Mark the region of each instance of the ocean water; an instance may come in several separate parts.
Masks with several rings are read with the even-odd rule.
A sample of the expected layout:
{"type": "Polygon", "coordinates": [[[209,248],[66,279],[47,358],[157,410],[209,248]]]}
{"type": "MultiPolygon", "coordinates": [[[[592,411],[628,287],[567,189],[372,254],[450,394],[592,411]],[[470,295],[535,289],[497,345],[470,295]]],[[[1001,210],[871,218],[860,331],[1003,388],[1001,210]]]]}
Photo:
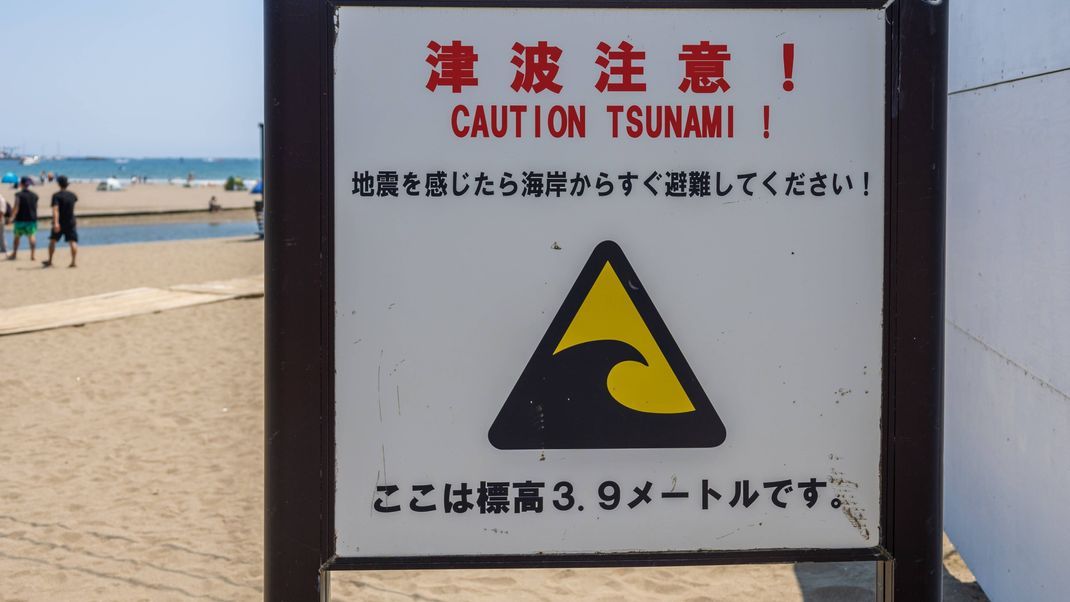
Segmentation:
{"type": "MultiPolygon", "coordinates": [[[[172,222],[97,226],[82,225],[78,226],[79,246],[89,246],[181,240],[228,237],[248,237],[248,240],[254,240],[258,233],[256,221],[237,221],[173,223],[172,222]]],[[[38,230],[37,238],[39,253],[41,248],[47,248],[49,231],[46,227],[38,230]]],[[[10,251],[12,241],[12,234],[9,227],[5,233],[10,251]]],[[[58,244],[61,249],[67,246],[65,241],[58,244]]]]}
{"type": "Polygon", "coordinates": [[[151,181],[164,182],[168,181],[185,182],[188,175],[192,173],[195,181],[221,182],[232,176],[242,178],[247,181],[259,180],[260,174],[260,159],[160,158],[131,159],[118,158],[72,158],[68,159],[43,159],[36,165],[23,166],[16,160],[0,160],[0,175],[11,172],[19,176],[28,175],[40,177],[41,172],[65,175],[73,181],[94,181],[114,177],[126,181],[133,177],[143,177],[151,181]]]}
{"type": "Polygon", "coordinates": [[[227,237],[255,237],[257,233],[256,221],[225,221],[223,222],[208,222],[141,224],[79,227],[80,244],[91,245],[101,245],[180,240],[227,237]]]}

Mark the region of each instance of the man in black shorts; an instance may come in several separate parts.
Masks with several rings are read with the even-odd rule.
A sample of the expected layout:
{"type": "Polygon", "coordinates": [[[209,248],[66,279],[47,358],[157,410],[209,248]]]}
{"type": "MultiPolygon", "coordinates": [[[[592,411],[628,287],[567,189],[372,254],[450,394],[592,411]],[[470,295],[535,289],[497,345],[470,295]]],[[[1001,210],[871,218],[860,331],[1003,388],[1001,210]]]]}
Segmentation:
{"type": "Polygon", "coordinates": [[[77,201],[77,196],[67,190],[68,180],[66,176],[61,175],[56,178],[60,190],[53,195],[51,203],[52,213],[52,224],[48,254],[48,260],[42,263],[46,267],[51,267],[56,244],[61,237],[67,240],[71,253],[71,262],[69,267],[76,267],[77,246],[78,237],[76,227],[76,221],[74,213],[74,206],[77,201]]]}

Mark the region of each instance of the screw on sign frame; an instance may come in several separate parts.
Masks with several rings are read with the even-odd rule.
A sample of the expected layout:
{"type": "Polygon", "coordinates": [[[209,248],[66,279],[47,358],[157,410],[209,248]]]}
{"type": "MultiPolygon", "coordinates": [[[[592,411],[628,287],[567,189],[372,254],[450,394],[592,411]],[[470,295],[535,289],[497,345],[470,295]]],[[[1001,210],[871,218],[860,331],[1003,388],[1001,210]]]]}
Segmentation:
{"type": "MultiPolygon", "coordinates": [[[[617,566],[766,562],[878,560],[878,594],[882,600],[940,600],[942,359],[944,179],[947,25],[947,3],[924,0],[804,2],[800,0],[636,2],[440,2],[436,6],[586,7],[595,8],[887,8],[885,292],[881,545],[871,550],[827,550],[555,556],[434,557],[356,562],[335,557],[333,534],[333,358],[332,349],[333,247],[331,49],[336,5],[320,0],[265,0],[266,180],[272,182],[272,203],[267,212],[265,572],[265,600],[315,600],[327,596],[327,571],[351,568],[617,566]]],[[[783,85],[794,84],[793,61],[785,45],[783,85]]],[[[405,5],[394,1],[352,4],[405,5]]]]}

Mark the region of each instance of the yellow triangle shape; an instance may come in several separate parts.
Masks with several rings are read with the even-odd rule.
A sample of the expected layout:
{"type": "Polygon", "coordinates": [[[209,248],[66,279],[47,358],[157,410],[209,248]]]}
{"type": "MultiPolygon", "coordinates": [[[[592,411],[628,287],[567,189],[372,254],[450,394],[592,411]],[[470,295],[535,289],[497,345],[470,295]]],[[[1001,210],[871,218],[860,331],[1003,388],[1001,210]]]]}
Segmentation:
{"type": "Polygon", "coordinates": [[[692,412],[695,408],[629,295],[610,262],[606,261],[599,274],[555,349],[554,355],[568,348],[585,343],[602,340],[618,341],[631,345],[646,359],[646,365],[636,361],[625,361],[614,366],[607,378],[607,387],[610,394],[621,405],[639,412],[661,414],[676,414],[692,412]]]}

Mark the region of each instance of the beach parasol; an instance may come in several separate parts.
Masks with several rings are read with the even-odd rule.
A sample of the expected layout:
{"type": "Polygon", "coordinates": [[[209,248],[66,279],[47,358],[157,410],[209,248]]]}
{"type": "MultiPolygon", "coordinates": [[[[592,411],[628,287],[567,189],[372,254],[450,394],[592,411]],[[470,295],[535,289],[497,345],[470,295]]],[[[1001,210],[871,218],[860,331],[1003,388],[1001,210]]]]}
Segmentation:
{"type": "Polygon", "coordinates": [[[2,179],[0,179],[0,183],[9,184],[14,184],[18,183],[18,178],[16,174],[12,172],[6,172],[2,177],[2,179]]]}
{"type": "Polygon", "coordinates": [[[263,194],[263,181],[261,180],[254,185],[250,191],[251,194],[263,194]]]}

